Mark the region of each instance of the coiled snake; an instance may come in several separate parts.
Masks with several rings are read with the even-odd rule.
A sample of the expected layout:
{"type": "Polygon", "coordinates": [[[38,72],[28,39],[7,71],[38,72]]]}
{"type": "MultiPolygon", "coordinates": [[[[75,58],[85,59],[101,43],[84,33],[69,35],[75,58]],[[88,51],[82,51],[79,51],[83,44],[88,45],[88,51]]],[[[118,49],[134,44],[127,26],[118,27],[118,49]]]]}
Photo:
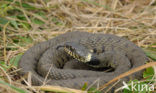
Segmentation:
{"type": "MultiPolygon", "coordinates": [[[[98,79],[100,80],[99,84],[101,85],[107,82],[120,74],[138,66],[143,65],[147,61],[147,57],[141,49],[131,42],[123,38],[114,35],[108,34],[91,34],[93,33],[74,31],[76,32],[68,32],[64,34],[58,36],[50,40],[43,42],[40,43],[27,50],[19,61],[18,68],[22,68],[21,69],[19,73],[22,75],[27,74],[25,73],[31,72],[32,74],[32,84],[35,85],[42,85],[45,77],[48,76],[48,80],[47,80],[46,84],[63,86],[66,87],[79,89],[86,83],[89,85],[93,83],[94,81],[98,79]],[[111,71],[103,71],[107,69],[105,68],[111,68],[111,71]]],[[[139,78],[142,76],[142,72],[138,72],[130,76],[133,80],[135,78],[139,78]]],[[[128,80],[128,77],[124,78],[128,80]]]]}

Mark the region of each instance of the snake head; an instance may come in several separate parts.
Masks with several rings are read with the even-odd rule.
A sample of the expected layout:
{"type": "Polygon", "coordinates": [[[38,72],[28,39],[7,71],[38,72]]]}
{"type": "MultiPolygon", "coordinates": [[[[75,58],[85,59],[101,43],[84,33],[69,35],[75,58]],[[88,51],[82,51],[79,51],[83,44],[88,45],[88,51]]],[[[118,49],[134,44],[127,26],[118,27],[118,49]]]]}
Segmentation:
{"type": "Polygon", "coordinates": [[[57,47],[57,49],[61,48],[62,47],[66,53],[73,57],[74,58],[81,62],[89,62],[91,60],[92,54],[86,47],[78,43],[72,42],[68,42],[64,43],[64,44],[57,47]]]}

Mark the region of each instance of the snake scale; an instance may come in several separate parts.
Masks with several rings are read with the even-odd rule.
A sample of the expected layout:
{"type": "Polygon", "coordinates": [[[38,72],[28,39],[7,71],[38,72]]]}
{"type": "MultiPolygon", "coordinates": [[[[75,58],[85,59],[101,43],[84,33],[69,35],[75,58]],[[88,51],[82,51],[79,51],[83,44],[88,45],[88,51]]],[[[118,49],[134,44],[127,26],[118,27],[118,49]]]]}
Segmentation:
{"type": "MultiPolygon", "coordinates": [[[[58,85],[60,86],[78,89],[81,89],[85,82],[89,85],[93,84],[94,81],[98,79],[100,82],[97,84],[101,85],[105,84],[107,82],[117,76],[129,70],[142,65],[147,61],[147,58],[142,49],[137,46],[128,40],[114,35],[108,34],[94,34],[86,32],[75,31],[73,32],[68,32],[64,34],[58,36],[52,39],[40,43],[27,50],[21,58],[17,67],[22,69],[19,71],[20,75],[24,75],[30,72],[32,73],[31,80],[33,85],[42,85],[45,78],[47,75],[47,79],[46,84],[53,85],[58,85]],[[107,70],[110,68],[112,69],[109,71],[104,71],[107,70]]],[[[132,79],[137,78],[137,79],[142,77],[142,71],[140,71],[130,76],[132,79]]],[[[126,77],[125,80],[129,80],[129,77],[126,77]]]]}

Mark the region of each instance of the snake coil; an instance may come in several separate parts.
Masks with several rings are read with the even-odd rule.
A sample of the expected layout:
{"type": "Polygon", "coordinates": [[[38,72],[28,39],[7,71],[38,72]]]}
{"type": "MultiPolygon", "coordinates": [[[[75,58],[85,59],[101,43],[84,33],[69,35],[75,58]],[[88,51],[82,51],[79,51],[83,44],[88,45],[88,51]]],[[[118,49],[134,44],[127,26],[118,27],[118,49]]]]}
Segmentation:
{"type": "MultiPolygon", "coordinates": [[[[108,34],[93,34],[86,32],[82,32],[76,31],[74,32],[69,32],[58,36],[54,38],[44,42],[42,42],[34,46],[26,51],[20,60],[18,65],[18,68],[21,68],[20,72],[19,70],[20,75],[24,75],[31,71],[32,75],[31,77],[32,81],[32,85],[42,85],[45,81],[45,77],[48,76],[48,79],[46,80],[46,84],[55,85],[79,89],[87,82],[88,86],[92,84],[95,80],[99,79],[100,80],[99,85],[103,85],[104,84],[115,77],[129,70],[144,64],[147,60],[147,58],[142,49],[136,46],[136,45],[129,41],[123,38],[114,35],[108,34]],[[106,68],[113,68],[114,70],[106,72],[106,68]]],[[[133,79],[136,78],[138,79],[142,77],[142,71],[141,71],[129,76],[133,79]]],[[[127,77],[122,80],[129,80],[129,77],[127,77]]],[[[119,86],[121,86],[121,83],[119,83],[119,86]]],[[[93,86],[96,87],[96,85],[93,86]]]]}

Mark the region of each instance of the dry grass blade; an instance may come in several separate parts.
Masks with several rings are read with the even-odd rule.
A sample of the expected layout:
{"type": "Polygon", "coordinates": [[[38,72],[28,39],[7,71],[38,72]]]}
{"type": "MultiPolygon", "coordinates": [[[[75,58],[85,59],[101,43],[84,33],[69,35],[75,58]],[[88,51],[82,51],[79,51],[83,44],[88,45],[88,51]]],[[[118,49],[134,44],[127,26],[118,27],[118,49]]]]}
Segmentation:
{"type": "Polygon", "coordinates": [[[49,91],[56,92],[59,93],[57,92],[64,93],[87,93],[87,91],[83,91],[74,89],[68,88],[57,86],[35,86],[33,87],[39,89],[43,91],[49,91]]]}
{"type": "Polygon", "coordinates": [[[156,62],[151,62],[149,63],[148,63],[144,65],[138,67],[130,70],[122,74],[117,77],[115,77],[115,78],[111,80],[107,83],[100,87],[99,90],[103,90],[105,88],[109,85],[113,83],[114,82],[115,82],[120,79],[127,76],[139,71],[149,67],[154,67],[152,66],[156,65],[156,62]]]}
{"type": "Polygon", "coordinates": [[[4,25],[3,30],[3,42],[4,50],[3,48],[4,61],[6,62],[7,57],[6,54],[7,53],[6,50],[6,29],[9,23],[8,21],[8,23],[4,25]]]}

